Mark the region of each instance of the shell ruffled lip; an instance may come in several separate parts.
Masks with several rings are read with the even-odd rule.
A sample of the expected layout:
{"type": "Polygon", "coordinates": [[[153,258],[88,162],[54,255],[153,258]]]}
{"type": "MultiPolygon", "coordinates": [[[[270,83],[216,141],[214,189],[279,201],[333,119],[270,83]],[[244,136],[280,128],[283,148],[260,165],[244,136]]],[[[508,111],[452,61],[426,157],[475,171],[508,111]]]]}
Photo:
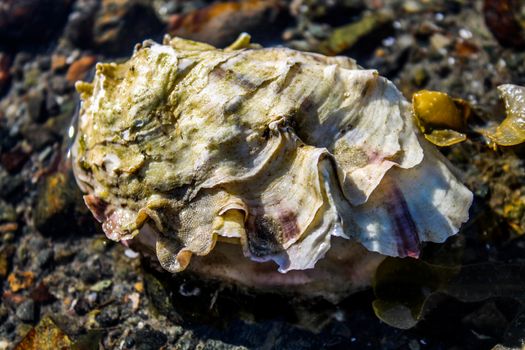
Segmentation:
{"type": "Polygon", "coordinates": [[[341,237],[361,244],[369,250],[385,255],[419,257],[422,242],[441,242],[458,231],[467,218],[473,195],[454,175],[445,159],[419,135],[411,115],[410,106],[391,82],[379,76],[376,71],[359,69],[351,59],[298,52],[284,48],[220,50],[207,45],[175,38],[165,45],[145,43],[123,64],[99,64],[93,84],[82,83],[77,85],[83,101],[76,140],[73,148],[74,168],[77,181],[86,194],[85,201],[110,238],[116,240],[138,239],[146,226],[157,232],[151,243],[162,266],[171,273],[185,270],[195,256],[208,256],[218,241],[237,243],[243,256],[256,262],[275,261],[280,272],[312,269],[330,250],[332,237],[341,237]]]}

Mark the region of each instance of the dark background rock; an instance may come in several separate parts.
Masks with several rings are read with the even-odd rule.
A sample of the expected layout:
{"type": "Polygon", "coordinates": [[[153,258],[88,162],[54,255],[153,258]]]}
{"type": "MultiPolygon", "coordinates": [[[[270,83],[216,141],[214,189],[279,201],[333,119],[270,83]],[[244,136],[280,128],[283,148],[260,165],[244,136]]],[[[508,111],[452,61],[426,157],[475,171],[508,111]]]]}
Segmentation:
{"type": "Polygon", "coordinates": [[[50,38],[59,29],[64,25],[73,0],[2,0],[0,3],[0,44],[16,45],[20,42],[44,42],[50,38]]]}
{"type": "Polygon", "coordinates": [[[159,331],[150,329],[143,329],[135,332],[132,337],[134,345],[135,345],[137,350],[151,350],[158,349],[165,345],[167,341],[167,336],[163,333],[159,331]]]}
{"type": "Polygon", "coordinates": [[[162,30],[163,26],[153,9],[147,1],[135,0],[102,0],[98,13],[96,15],[93,28],[93,44],[96,49],[106,54],[112,55],[125,54],[129,54],[132,48],[136,43],[152,37],[156,37],[162,30]]]}

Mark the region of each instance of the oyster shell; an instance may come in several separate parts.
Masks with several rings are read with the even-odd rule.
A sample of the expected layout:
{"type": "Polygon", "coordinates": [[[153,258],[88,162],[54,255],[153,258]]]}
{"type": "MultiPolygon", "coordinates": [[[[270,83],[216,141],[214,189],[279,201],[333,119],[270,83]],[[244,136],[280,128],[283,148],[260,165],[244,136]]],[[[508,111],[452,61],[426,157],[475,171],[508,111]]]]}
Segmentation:
{"type": "Polygon", "coordinates": [[[93,83],[77,82],[82,101],[77,136],[72,150],[75,175],[79,185],[86,194],[85,201],[109,238],[145,247],[155,253],[162,267],[171,272],[181,271],[189,267],[209,276],[230,279],[249,285],[262,286],[311,285],[313,290],[342,291],[366,285],[374,269],[384,256],[418,257],[423,241],[441,242],[455,233],[467,218],[473,195],[456,177],[447,162],[419,133],[411,115],[411,107],[392,83],[373,70],[360,69],[351,58],[329,57],[282,48],[257,48],[245,42],[223,50],[201,43],[174,38],[159,44],[149,41],[137,47],[132,57],[124,63],[98,63],[93,83]]]}

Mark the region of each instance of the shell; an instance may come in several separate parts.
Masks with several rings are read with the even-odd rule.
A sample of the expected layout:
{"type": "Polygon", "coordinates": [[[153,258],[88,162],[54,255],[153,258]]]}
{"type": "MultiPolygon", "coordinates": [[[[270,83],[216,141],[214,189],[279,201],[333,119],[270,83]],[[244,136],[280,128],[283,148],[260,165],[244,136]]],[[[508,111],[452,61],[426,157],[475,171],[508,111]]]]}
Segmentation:
{"type": "Polygon", "coordinates": [[[455,176],[450,165],[419,133],[412,117],[411,106],[392,83],[373,70],[360,69],[351,58],[329,57],[282,48],[258,48],[247,43],[222,50],[202,43],[173,38],[159,44],[149,41],[138,47],[127,62],[97,64],[94,83],[76,83],[82,100],[77,137],[72,150],[77,182],[86,194],[85,201],[110,239],[138,244],[154,250],[162,267],[171,272],[181,271],[190,266],[204,273],[256,285],[299,285],[331,279],[330,274],[346,274],[332,289],[344,288],[339,283],[364,285],[383,256],[418,257],[423,241],[441,242],[457,232],[467,218],[473,195],[455,176]],[[271,276],[267,279],[258,279],[257,274],[271,276]]]}
{"type": "Polygon", "coordinates": [[[498,126],[485,128],[482,133],[488,137],[493,145],[508,146],[513,146],[525,142],[525,87],[511,84],[504,84],[497,87],[501,98],[504,102],[506,114],[506,118],[498,126]]]}

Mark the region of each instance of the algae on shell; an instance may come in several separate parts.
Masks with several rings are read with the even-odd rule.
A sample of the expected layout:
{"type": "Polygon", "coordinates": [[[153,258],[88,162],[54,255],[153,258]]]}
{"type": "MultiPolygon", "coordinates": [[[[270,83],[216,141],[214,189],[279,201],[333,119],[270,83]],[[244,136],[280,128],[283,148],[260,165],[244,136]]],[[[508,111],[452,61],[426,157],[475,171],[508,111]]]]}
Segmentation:
{"type": "MultiPolygon", "coordinates": [[[[209,255],[217,244],[237,243],[241,246],[221,248],[225,252],[236,249],[256,264],[273,261],[280,272],[290,276],[294,270],[311,270],[330,250],[331,245],[346,240],[383,255],[418,257],[423,241],[441,242],[458,231],[467,218],[473,195],[455,176],[450,164],[420,134],[412,117],[410,105],[392,83],[373,70],[362,69],[350,58],[325,56],[282,48],[259,48],[246,44],[223,50],[201,43],[175,38],[160,44],[148,41],[137,47],[132,57],[124,63],[98,63],[93,83],[76,83],[82,100],[77,137],[72,151],[77,182],[86,194],[85,201],[110,239],[137,241],[154,248],[161,265],[168,271],[177,272],[190,266],[192,257],[209,255]]],[[[354,254],[356,249],[338,250],[336,261],[344,262],[345,254],[354,254]]],[[[376,266],[382,255],[369,253],[376,266]]],[[[227,268],[246,263],[238,259],[227,268]]],[[[197,265],[202,266],[207,261],[200,259],[197,265]]]]}

